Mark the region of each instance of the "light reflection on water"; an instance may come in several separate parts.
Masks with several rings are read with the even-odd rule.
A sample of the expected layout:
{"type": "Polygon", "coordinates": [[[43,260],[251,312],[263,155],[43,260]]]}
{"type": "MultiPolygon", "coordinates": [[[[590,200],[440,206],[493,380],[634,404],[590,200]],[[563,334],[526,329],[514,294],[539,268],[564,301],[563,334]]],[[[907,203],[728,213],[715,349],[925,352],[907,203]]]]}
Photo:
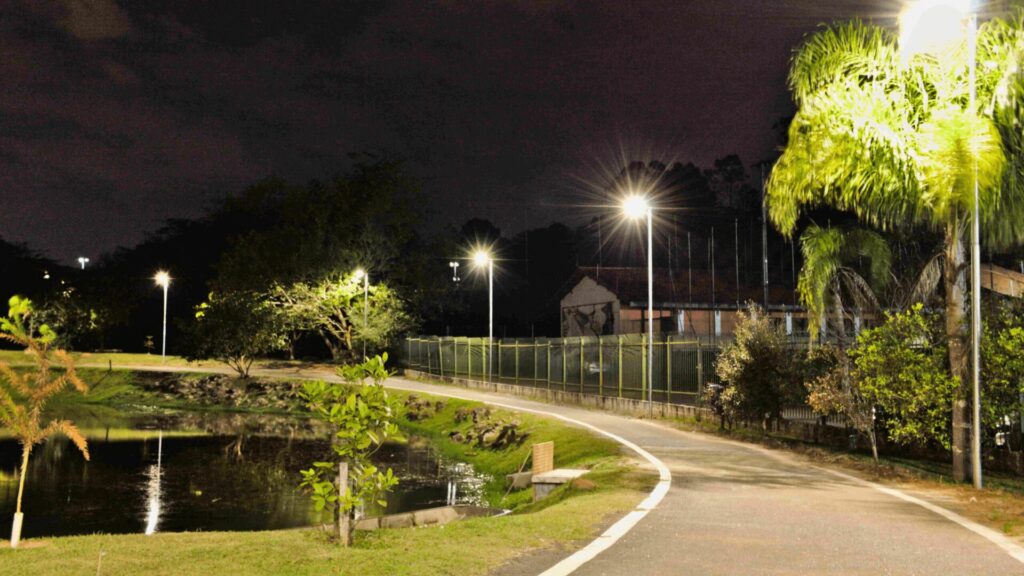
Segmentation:
{"type": "MultiPolygon", "coordinates": [[[[92,461],[87,463],[68,440],[57,437],[34,449],[26,483],[24,537],[101,533],[145,533],[205,530],[265,530],[314,525],[322,519],[298,488],[299,470],[322,458],[328,447],[320,431],[310,429],[308,422],[277,419],[264,427],[236,414],[223,417],[204,415],[201,421],[169,419],[165,416],[137,419],[124,428],[94,429],[89,433],[92,461]]],[[[469,465],[439,458],[423,440],[411,439],[408,445],[386,445],[375,458],[378,466],[393,468],[401,481],[384,510],[374,505],[367,514],[394,513],[454,503],[480,504],[484,481],[469,465]]],[[[0,438],[0,519],[12,516],[17,492],[16,471],[21,450],[15,440],[0,438]]],[[[9,538],[9,522],[0,522],[0,538],[9,538]]]]}

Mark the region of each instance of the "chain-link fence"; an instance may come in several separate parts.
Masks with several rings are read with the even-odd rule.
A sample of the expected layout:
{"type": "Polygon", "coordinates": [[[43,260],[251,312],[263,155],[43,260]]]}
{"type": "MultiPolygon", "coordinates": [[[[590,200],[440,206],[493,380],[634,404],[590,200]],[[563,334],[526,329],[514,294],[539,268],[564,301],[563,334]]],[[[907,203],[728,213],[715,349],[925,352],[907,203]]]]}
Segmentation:
{"type": "Polygon", "coordinates": [[[644,334],[600,337],[496,340],[489,346],[487,338],[441,337],[419,337],[406,339],[404,363],[407,367],[434,375],[485,379],[529,386],[621,398],[647,399],[649,386],[655,402],[699,405],[707,386],[718,382],[714,367],[719,351],[719,345],[697,339],[674,336],[656,337],[653,346],[653,372],[648,374],[648,340],[644,334]]]}

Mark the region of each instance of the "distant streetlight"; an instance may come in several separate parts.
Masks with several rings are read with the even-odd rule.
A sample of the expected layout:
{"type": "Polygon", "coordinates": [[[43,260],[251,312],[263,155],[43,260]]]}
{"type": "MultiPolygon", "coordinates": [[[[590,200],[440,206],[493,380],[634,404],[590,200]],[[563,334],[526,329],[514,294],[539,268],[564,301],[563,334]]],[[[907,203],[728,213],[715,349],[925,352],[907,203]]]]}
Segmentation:
{"type": "Polygon", "coordinates": [[[89,258],[85,257],[78,257],[77,260],[78,261],[80,265],[82,270],[84,270],[86,266],[86,265],[90,260],[89,258]]]}
{"type": "Polygon", "coordinates": [[[486,266],[488,275],[488,308],[489,312],[488,331],[488,356],[487,377],[488,381],[492,379],[493,351],[493,321],[494,317],[493,296],[493,259],[490,253],[486,250],[482,249],[477,249],[473,255],[474,264],[479,268],[486,266]]]}
{"type": "Polygon", "coordinates": [[[460,281],[458,274],[458,269],[460,265],[458,261],[449,261],[449,266],[452,270],[452,281],[456,283],[460,281]]]}
{"type": "Polygon", "coordinates": [[[363,281],[364,293],[363,328],[363,358],[366,359],[366,331],[368,327],[368,274],[364,269],[360,268],[354,272],[354,278],[357,282],[361,279],[363,281]]]}
{"type": "Polygon", "coordinates": [[[166,345],[167,323],[168,297],[168,291],[171,278],[166,271],[159,271],[154,277],[155,284],[163,288],[163,313],[161,353],[163,359],[166,357],[166,345]]]}
{"type": "Polygon", "coordinates": [[[628,218],[635,219],[646,217],[647,237],[648,285],[647,305],[648,329],[648,368],[647,372],[648,378],[648,400],[650,412],[653,416],[653,378],[654,374],[653,359],[654,336],[653,321],[653,210],[647,198],[638,194],[632,194],[624,199],[622,207],[624,213],[628,218]]]}
{"type": "MultiPolygon", "coordinates": [[[[905,59],[920,53],[942,54],[965,40],[968,44],[969,90],[969,112],[976,114],[977,87],[976,82],[977,52],[977,17],[973,0],[919,0],[908,7],[900,16],[900,49],[905,59]]],[[[971,267],[972,303],[971,307],[972,341],[972,409],[971,454],[972,479],[975,489],[982,489],[980,385],[981,292],[980,215],[978,168],[976,162],[973,171],[973,207],[971,233],[971,267]]]]}

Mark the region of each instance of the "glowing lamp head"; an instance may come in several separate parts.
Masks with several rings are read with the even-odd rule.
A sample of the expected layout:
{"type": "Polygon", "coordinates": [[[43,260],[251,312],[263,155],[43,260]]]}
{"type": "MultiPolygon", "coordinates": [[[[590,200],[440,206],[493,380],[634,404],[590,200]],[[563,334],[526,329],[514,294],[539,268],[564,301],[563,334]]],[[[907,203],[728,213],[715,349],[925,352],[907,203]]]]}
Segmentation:
{"type": "Polygon", "coordinates": [[[360,268],[354,272],[354,279],[357,281],[364,279],[365,276],[366,278],[366,273],[364,269],[360,268]]]}
{"type": "Polygon", "coordinates": [[[165,271],[159,271],[154,277],[154,281],[156,285],[166,288],[168,287],[171,280],[170,275],[165,271]]]}
{"type": "Polygon", "coordinates": [[[476,251],[473,256],[474,263],[478,266],[485,266],[491,262],[491,258],[490,254],[486,251],[481,249],[476,251]]]}
{"type": "Polygon", "coordinates": [[[918,54],[934,54],[944,52],[966,38],[966,22],[972,10],[972,0],[917,0],[908,6],[901,14],[899,19],[900,33],[900,49],[904,60],[918,54]]]}
{"type": "Polygon", "coordinates": [[[635,194],[626,198],[623,202],[623,210],[626,216],[630,218],[640,218],[645,216],[650,207],[650,206],[646,198],[640,195],[635,194]]]}

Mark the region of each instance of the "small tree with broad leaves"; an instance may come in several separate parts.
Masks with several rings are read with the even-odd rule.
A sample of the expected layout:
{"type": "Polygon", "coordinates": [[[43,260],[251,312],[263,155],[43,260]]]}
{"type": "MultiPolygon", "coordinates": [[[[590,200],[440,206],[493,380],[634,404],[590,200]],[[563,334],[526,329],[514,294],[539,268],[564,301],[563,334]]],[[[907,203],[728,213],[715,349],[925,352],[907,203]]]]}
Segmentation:
{"type": "Polygon", "coordinates": [[[0,423],[17,437],[22,447],[22,458],[19,473],[19,484],[11,540],[11,548],[18,547],[23,519],[22,503],[28,463],[33,448],[54,434],[64,434],[78,447],[85,459],[89,460],[87,441],[71,421],[58,419],[43,424],[43,410],[50,399],[70,385],[83,394],[88,391],[87,385],[77,376],[72,358],[63,350],[50,348],[58,336],[46,323],[35,327],[32,322],[33,307],[30,300],[16,296],[9,299],[9,309],[6,318],[0,318],[0,339],[24,347],[35,365],[28,370],[15,370],[7,363],[0,363],[0,423]]]}
{"type": "Polygon", "coordinates": [[[382,506],[387,503],[381,497],[399,483],[391,469],[380,470],[371,462],[371,457],[386,441],[402,438],[396,422],[400,405],[391,399],[382,384],[390,374],[385,365],[388,357],[386,353],[360,363],[341,367],[338,372],[348,384],[331,383],[320,381],[305,383],[302,394],[312,414],[333,427],[331,453],[328,459],[314,463],[312,468],[302,471],[301,487],[309,493],[317,511],[329,510],[333,515],[335,531],[342,546],[350,546],[357,512],[367,502],[377,501],[382,506]]]}

